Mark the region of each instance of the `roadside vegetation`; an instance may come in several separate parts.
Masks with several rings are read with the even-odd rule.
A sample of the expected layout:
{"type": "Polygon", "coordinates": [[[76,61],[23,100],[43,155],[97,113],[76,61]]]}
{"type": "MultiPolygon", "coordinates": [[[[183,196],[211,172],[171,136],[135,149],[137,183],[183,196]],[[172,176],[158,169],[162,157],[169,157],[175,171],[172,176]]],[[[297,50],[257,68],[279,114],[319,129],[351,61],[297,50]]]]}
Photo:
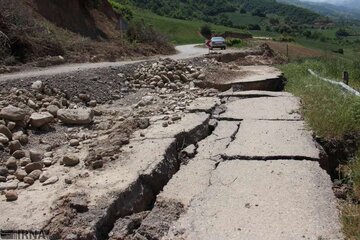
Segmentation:
{"type": "Polygon", "coordinates": [[[360,146],[360,98],[343,92],[339,87],[330,84],[310,75],[307,70],[310,68],[318,72],[320,75],[336,79],[341,79],[342,70],[347,69],[352,75],[352,83],[354,87],[360,87],[360,81],[359,70],[357,67],[357,61],[352,61],[339,58],[323,58],[298,59],[280,67],[284,72],[288,82],[286,86],[286,90],[301,98],[303,105],[303,113],[304,117],[317,136],[328,141],[341,141],[346,144],[346,136],[352,136],[356,139],[358,148],[358,154],[354,153],[349,159],[339,159],[344,166],[345,173],[341,174],[339,181],[346,186],[350,186],[351,190],[348,193],[347,199],[342,202],[342,219],[344,227],[344,232],[348,239],[355,240],[360,239],[360,146]]]}

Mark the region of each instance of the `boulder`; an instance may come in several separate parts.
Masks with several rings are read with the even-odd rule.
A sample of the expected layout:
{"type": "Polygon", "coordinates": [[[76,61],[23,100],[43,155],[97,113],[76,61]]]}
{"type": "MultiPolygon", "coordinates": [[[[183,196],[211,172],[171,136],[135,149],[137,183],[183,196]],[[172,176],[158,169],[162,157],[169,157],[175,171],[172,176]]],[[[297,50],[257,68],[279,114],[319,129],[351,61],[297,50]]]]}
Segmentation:
{"type": "Polygon", "coordinates": [[[59,119],[65,124],[82,125],[91,123],[93,119],[93,111],[90,109],[59,109],[57,113],[58,119],[59,119]]]}
{"type": "Polygon", "coordinates": [[[39,113],[35,113],[31,114],[30,119],[30,123],[32,127],[38,128],[46,125],[54,121],[54,117],[51,113],[47,112],[43,112],[39,113]]]}
{"type": "Polygon", "coordinates": [[[27,114],[28,113],[24,110],[20,108],[10,105],[4,108],[0,111],[0,118],[1,118],[12,121],[23,121],[27,114]]]}

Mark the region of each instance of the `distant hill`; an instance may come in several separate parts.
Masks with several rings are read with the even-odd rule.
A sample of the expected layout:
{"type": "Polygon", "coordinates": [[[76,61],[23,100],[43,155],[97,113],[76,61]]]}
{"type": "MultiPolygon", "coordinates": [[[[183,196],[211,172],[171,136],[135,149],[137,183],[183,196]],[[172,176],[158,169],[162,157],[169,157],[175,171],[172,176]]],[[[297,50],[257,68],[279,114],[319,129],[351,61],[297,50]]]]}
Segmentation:
{"type": "Polygon", "coordinates": [[[330,17],[334,19],[355,19],[360,20],[360,1],[356,0],[345,1],[342,3],[337,4],[337,5],[325,2],[299,1],[301,0],[277,0],[282,3],[292,4],[296,6],[306,8],[313,11],[326,16],[330,17]]]}
{"type": "Polygon", "coordinates": [[[318,14],[310,10],[287,4],[279,3],[275,0],[170,0],[115,0],[122,4],[130,4],[140,8],[147,9],[159,15],[180,19],[199,19],[205,21],[229,26],[233,25],[231,20],[226,15],[230,13],[236,13],[241,14],[245,12],[251,13],[254,16],[258,16],[262,17],[266,15],[272,15],[287,19],[287,22],[292,22],[298,24],[313,24],[318,19],[322,17],[318,14]]]}

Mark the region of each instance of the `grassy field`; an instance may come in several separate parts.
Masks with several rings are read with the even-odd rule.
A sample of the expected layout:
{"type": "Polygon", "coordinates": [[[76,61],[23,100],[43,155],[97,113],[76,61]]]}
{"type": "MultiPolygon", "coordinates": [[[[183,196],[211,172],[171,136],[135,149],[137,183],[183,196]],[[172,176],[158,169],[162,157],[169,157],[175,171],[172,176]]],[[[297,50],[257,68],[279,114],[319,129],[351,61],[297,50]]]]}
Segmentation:
{"type": "MultiPolygon", "coordinates": [[[[148,11],[141,10],[137,9],[133,9],[134,13],[135,20],[142,20],[146,23],[150,24],[163,33],[168,36],[169,39],[172,43],[177,44],[204,43],[204,39],[199,33],[200,27],[207,23],[200,21],[190,21],[171,18],[160,16],[148,11]]],[[[239,32],[243,32],[241,30],[218,25],[210,24],[213,31],[218,33],[222,33],[226,31],[239,32]]]]}

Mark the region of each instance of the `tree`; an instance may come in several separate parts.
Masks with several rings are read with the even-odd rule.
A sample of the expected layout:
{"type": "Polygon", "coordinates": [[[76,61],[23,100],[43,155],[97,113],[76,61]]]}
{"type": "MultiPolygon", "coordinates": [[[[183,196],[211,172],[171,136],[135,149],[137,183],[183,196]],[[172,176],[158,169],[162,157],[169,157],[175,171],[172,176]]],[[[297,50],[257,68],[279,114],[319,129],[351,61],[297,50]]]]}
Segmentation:
{"type": "Polygon", "coordinates": [[[212,30],[210,26],[208,25],[203,25],[200,30],[201,35],[205,38],[207,39],[211,39],[212,35],[212,30]]]}
{"type": "Polygon", "coordinates": [[[339,37],[346,37],[350,36],[350,33],[348,32],[344,29],[340,28],[336,33],[336,36],[339,37]]]}

